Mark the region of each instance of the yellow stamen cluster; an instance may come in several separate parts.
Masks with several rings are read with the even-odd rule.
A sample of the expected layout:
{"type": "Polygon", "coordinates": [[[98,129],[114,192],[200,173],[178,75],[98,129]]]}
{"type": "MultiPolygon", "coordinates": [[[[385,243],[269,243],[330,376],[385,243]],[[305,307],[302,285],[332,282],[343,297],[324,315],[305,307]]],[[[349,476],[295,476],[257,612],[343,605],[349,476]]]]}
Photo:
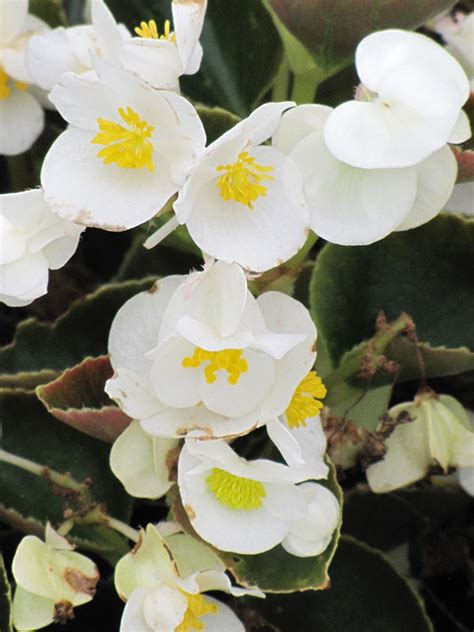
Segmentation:
{"type": "Polygon", "coordinates": [[[207,483],[211,491],[221,503],[232,509],[247,511],[260,508],[266,495],[264,486],[261,482],[237,476],[219,468],[213,468],[207,479],[207,483]]]}
{"type": "Polygon", "coordinates": [[[148,139],[155,128],[144,121],[140,117],[130,106],[125,109],[120,107],[118,112],[126,127],[119,123],[101,118],[96,119],[100,130],[92,140],[92,144],[98,144],[106,146],[96,154],[106,164],[115,164],[123,168],[137,168],[146,167],[151,173],[154,169],[153,156],[153,145],[148,139]]]}
{"type": "Polygon", "coordinates": [[[324,398],[328,391],[315,371],[311,371],[303,379],[297,387],[286,411],[286,417],[288,425],[291,428],[306,426],[306,419],[318,415],[323,407],[322,402],[318,400],[324,398]]]}
{"type": "Polygon", "coordinates": [[[156,24],[155,20],[151,20],[148,22],[142,21],[139,26],[134,29],[135,33],[142,38],[152,39],[169,40],[174,42],[176,41],[176,37],[175,33],[171,32],[171,28],[170,21],[166,20],[164,24],[164,30],[162,35],[160,35],[156,24]]]}
{"type": "Polygon", "coordinates": [[[255,158],[249,155],[248,152],[241,152],[238,156],[238,160],[231,164],[217,166],[217,171],[225,173],[218,178],[217,183],[221,196],[227,201],[234,200],[246,206],[250,209],[253,209],[253,203],[258,197],[267,195],[267,187],[260,183],[275,179],[271,176],[267,174],[275,168],[272,166],[263,166],[256,163],[255,158]]]}
{"type": "Polygon", "coordinates": [[[241,373],[248,372],[248,365],[246,360],[241,357],[243,350],[233,349],[227,349],[220,351],[208,351],[198,347],[197,346],[192,357],[185,357],[182,362],[183,368],[195,368],[200,366],[204,362],[209,362],[204,371],[206,382],[210,384],[216,381],[216,377],[215,373],[219,370],[225,370],[228,374],[228,383],[234,385],[238,383],[241,373]]]}
{"type": "Polygon", "coordinates": [[[4,71],[2,67],[0,67],[0,101],[9,97],[11,93],[11,89],[8,85],[8,80],[9,78],[5,71],[4,71]]]}
{"type": "Polygon", "coordinates": [[[188,606],[182,621],[177,627],[175,632],[190,632],[196,630],[204,630],[204,625],[198,618],[209,614],[216,614],[218,610],[218,606],[209,602],[200,594],[193,594],[183,593],[186,597],[188,602],[188,606]]]}

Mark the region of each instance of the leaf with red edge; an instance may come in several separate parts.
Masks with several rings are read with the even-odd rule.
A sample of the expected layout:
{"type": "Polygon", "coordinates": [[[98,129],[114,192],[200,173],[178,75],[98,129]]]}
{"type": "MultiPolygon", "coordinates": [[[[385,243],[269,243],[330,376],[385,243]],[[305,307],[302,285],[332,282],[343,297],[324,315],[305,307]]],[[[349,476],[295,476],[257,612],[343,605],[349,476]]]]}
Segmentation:
{"type": "Polygon", "coordinates": [[[130,418],[122,412],[104,391],[105,383],[114,373],[107,356],[101,356],[96,358],[87,358],[77,366],[66,370],[55,380],[45,385],[38,386],[36,390],[37,396],[51,414],[61,421],[90,436],[111,443],[123,432],[130,422],[130,418]]]}

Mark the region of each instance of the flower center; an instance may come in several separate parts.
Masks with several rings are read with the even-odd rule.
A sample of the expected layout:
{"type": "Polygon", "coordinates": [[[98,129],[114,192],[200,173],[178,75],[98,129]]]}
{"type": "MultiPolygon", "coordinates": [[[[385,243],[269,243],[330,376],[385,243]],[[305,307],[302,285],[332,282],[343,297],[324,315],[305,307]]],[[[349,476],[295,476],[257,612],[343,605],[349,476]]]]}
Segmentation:
{"type": "Polygon", "coordinates": [[[216,614],[218,610],[218,606],[214,604],[207,602],[201,594],[189,594],[183,592],[188,602],[188,606],[183,619],[174,632],[190,632],[196,630],[204,630],[204,625],[198,618],[209,614],[216,614]]]}
{"type": "Polygon", "coordinates": [[[113,163],[123,168],[137,168],[146,167],[151,173],[154,169],[153,156],[153,144],[147,140],[155,129],[141,118],[130,106],[125,109],[119,108],[119,115],[126,126],[116,122],[98,118],[97,121],[100,132],[90,142],[106,146],[96,154],[107,164],[113,163]]]}
{"type": "Polygon", "coordinates": [[[248,152],[241,152],[238,156],[238,160],[231,164],[217,166],[217,171],[224,172],[217,180],[217,184],[220,194],[227,202],[233,200],[253,209],[253,203],[258,197],[267,195],[267,187],[261,183],[264,181],[275,180],[272,176],[266,174],[274,170],[274,166],[262,166],[255,162],[255,158],[249,155],[248,152]]]}
{"type": "Polygon", "coordinates": [[[151,20],[148,22],[142,21],[139,26],[134,29],[135,33],[141,38],[152,39],[168,40],[174,42],[176,41],[176,37],[175,33],[171,32],[171,28],[170,21],[166,20],[164,24],[164,30],[162,35],[159,35],[158,29],[155,20],[151,20]]]}
{"type": "Polygon", "coordinates": [[[207,479],[207,483],[211,491],[221,503],[232,509],[247,511],[260,508],[266,495],[265,487],[261,482],[237,476],[219,468],[213,468],[207,479]]]}
{"type": "Polygon", "coordinates": [[[316,398],[324,398],[328,391],[315,371],[311,371],[305,376],[296,389],[285,413],[289,427],[294,428],[302,426],[306,426],[306,419],[317,415],[323,407],[323,403],[316,398]]]}
{"type": "Polygon", "coordinates": [[[209,363],[204,370],[205,379],[208,384],[215,382],[216,378],[215,373],[219,370],[225,370],[228,374],[227,380],[229,384],[234,385],[238,383],[241,373],[248,372],[248,364],[246,360],[241,357],[243,351],[236,349],[228,349],[220,351],[208,351],[198,347],[197,346],[192,357],[185,357],[182,362],[183,368],[195,368],[200,366],[204,361],[209,363]]]}
{"type": "MultiPolygon", "coordinates": [[[[8,84],[9,81],[9,77],[2,67],[0,65],[0,100],[7,99],[11,94],[11,88],[8,84]]],[[[19,81],[14,83],[15,87],[19,90],[23,91],[27,89],[27,84],[19,81]]]]}

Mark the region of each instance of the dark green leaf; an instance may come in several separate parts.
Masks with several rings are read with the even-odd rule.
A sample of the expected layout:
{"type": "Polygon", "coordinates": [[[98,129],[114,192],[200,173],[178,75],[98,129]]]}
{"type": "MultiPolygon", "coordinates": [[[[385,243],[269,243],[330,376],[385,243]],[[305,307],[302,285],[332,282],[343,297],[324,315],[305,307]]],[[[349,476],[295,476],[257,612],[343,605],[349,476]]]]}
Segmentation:
{"type": "Polygon", "coordinates": [[[331,70],[351,61],[357,44],[369,33],[382,29],[395,27],[409,29],[417,28],[446,9],[452,7],[452,0],[337,0],[298,0],[269,0],[274,11],[285,25],[312,53],[318,65],[323,69],[331,70]]]}
{"type": "Polygon", "coordinates": [[[11,600],[12,602],[10,586],[3,560],[1,553],[0,554],[0,632],[13,632],[13,627],[11,615],[11,600]]]}
{"type": "MultiPolygon", "coordinates": [[[[310,300],[312,313],[321,335],[324,339],[331,359],[337,364],[342,355],[360,342],[373,336],[375,321],[380,310],[384,311],[389,321],[406,311],[415,321],[418,339],[435,347],[445,346],[454,349],[465,347],[474,350],[474,328],[465,325],[474,322],[474,294],[472,290],[472,271],[474,267],[474,224],[455,216],[443,214],[428,224],[416,229],[391,235],[382,241],[366,247],[346,247],[327,244],[317,260],[311,284],[310,300]]],[[[466,370],[466,356],[463,352],[458,365],[450,368],[450,372],[466,370]]]]}
{"type": "Polygon", "coordinates": [[[131,281],[103,286],[94,293],[74,303],[66,314],[60,317],[55,324],[44,323],[31,319],[21,322],[18,327],[15,339],[11,345],[0,349],[0,373],[11,374],[22,372],[36,372],[46,368],[60,370],[75,366],[88,356],[99,356],[107,353],[107,344],[110,327],[116,313],[123,303],[137,293],[150,287],[154,281],[150,277],[139,281],[131,281]]]}
{"type": "Polygon", "coordinates": [[[65,14],[62,5],[61,0],[29,0],[29,11],[46,22],[52,28],[66,24],[65,23],[65,14]]]}
{"type": "Polygon", "coordinates": [[[108,357],[102,356],[97,358],[87,358],[79,365],[62,373],[57,379],[36,389],[37,396],[51,414],[58,419],[86,434],[95,438],[111,443],[123,432],[130,422],[130,418],[108,397],[104,390],[106,381],[114,375],[108,357]]]}
{"type": "Polygon", "coordinates": [[[342,537],[331,567],[331,583],[327,591],[317,592],[308,591],[287,596],[275,595],[268,595],[265,600],[250,599],[246,600],[269,623],[281,632],[401,632],[430,632],[433,628],[426,615],[422,602],[404,578],[397,573],[388,561],[380,552],[346,536],[342,537]]]}

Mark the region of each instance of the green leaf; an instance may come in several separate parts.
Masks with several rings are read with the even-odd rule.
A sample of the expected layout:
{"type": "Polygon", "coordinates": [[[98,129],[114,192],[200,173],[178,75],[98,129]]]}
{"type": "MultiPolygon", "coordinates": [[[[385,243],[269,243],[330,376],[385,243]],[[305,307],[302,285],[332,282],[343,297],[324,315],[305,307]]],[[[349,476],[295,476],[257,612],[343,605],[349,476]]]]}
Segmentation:
{"type": "MultiPolygon", "coordinates": [[[[417,229],[393,234],[382,241],[365,247],[346,247],[329,244],[324,247],[317,260],[310,287],[310,306],[320,334],[324,339],[330,357],[337,365],[342,355],[360,342],[373,336],[375,322],[380,310],[384,311],[388,320],[393,320],[405,311],[415,322],[418,339],[434,347],[444,346],[456,350],[463,347],[474,350],[474,328],[465,325],[474,321],[474,294],[472,290],[472,270],[474,266],[474,224],[452,215],[442,214],[433,221],[417,229]]],[[[457,354],[449,353],[449,362],[456,360],[449,369],[451,373],[464,371],[471,361],[464,352],[457,354]]],[[[414,360],[411,356],[410,363],[405,359],[407,366],[413,367],[414,360]]],[[[442,351],[437,349],[439,363],[442,351]]]]}
{"type": "MultiPolygon", "coordinates": [[[[240,0],[236,3],[225,0],[211,0],[208,4],[201,41],[204,53],[201,69],[196,75],[182,77],[181,84],[182,92],[196,101],[212,106],[220,106],[243,117],[248,115],[272,84],[278,70],[282,54],[281,42],[270,17],[260,1],[252,0],[240,0]]],[[[108,0],[107,3],[118,21],[124,22],[131,30],[143,20],[156,19],[160,27],[166,19],[171,18],[169,0],[134,0],[127,2],[120,0],[108,0]]]]}
{"type": "Polygon", "coordinates": [[[207,140],[207,144],[210,144],[234,126],[240,121],[240,118],[234,114],[220,107],[209,107],[202,105],[197,105],[196,108],[200,117],[206,132],[207,140]]]}
{"type": "Polygon", "coordinates": [[[1,553],[0,554],[0,632],[13,632],[13,627],[11,611],[12,599],[10,585],[1,553]]]}
{"type": "MultiPolygon", "coordinates": [[[[280,545],[264,553],[253,555],[246,555],[224,552],[214,549],[215,552],[225,564],[237,581],[243,585],[257,586],[265,592],[286,593],[298,590],[323,590],[327,588],[330,582],[328,570],[337,547],[339,536],[339,527],[335,532],[331,542],[325,551],[319,556],[302,558],[291,555],[280,545]]],[[[335,467],[329,462],[330,469],[328,480],[317,482],[327,487],[335,494],[341,506],[343,501],[342,491],[337,482],[335,467]]],[[[174,514],[185,530],[199,540],[199,537],[192,528],[182,507],[178,501],[173,504],[174,514]]]]}
{"type": "Polygon", "coordinates": [[[279,596],[267,595],[266,600],[246,599],[257,613],[263,616],[267,622],[281,632],[306,632],[310,631],[333,632],[431,632],[433,629],[420,599],[404,578],[396,572],[384,555],[348,536],[342,537],[331,568],[331,584],[328,590],[321,592],[308,591],[287,596],[279,596]]]}
{"type": "Polygon", "coordinates": [[[330,408],[332,414],[342,418],[347,418],[369,431],[374,431],[378,425],[381,418],[388,408],[392,391],[392,384],[381,386],[375,388],[369,389],[360,386],[356,386],[343,382],[328,391],[328,395],[324,403],[330,408]]]}
{"type": "MultiPolygon", "coordinates": [[[[108,446],[60,423],[48,413],[33,393],[3,390],[0,394],[0,422],[2,426],[2,449],[63,473],[69,472],[79,482],[90,478],[92,495],[97,502],[106,504],[109,514],[124,521],[129,518],[132,502],[110,470],[108,446]]],[[[63,512],[70,499],[61,491],[51,486],[46,473],[43,478],[20,469],[16,466],[0,462],[0,519],[25,531],[41,532],[46,521],[50,521],[55,525],[63,521],[63,512]]],[[[100,528],[96,531],[82,528],[80,534],[83,538],[87,536],[99,552],[106,547],[104,540],[108,539],[100,528]]]]}
{"type": "Polygon", "coordinates": [[[452,0],[337,0],[301,0],[297,2],[293,0],[269,0],[273,9],[283,23],[289,30],[313,55],[319,67],[332,72],[351,61],[357,44],[369,33],[386,28],[397,28],[412,29],[417,28],[446,9],[452,7],[452,0]]]}
{"type": "Polygon", "coordinates": [[[113,370],[107,356],[101,356],[97,358],[87,358],[79,365],[62,373],[57,379],[36,389],[37,396],[45,406],[49,413],[61,421],[84,433],[97,439],[111,443],[123,432],[130,422],[130,418],[122,412],[104,391],[106,381],[113,376],[113,370]]]}
{"type": "Polygon", "coordinates": [[[46,22],[52,28],[63,25],[66,23],[65,13],[60,0],[29,0],[29,12],[35,15],[46,22]]]}
{"type": "Polygon", "coordinates": [[[0,349],[0,373],[9,375],[24,372],[36,372],[45,369],[61,370],[75,366],[88,356],[99,356],[107,353],[107,344],[110,327],[116,313],[123,303],[137,293],[150,287],[156,279],[146,278],[142,280],[105,285],[95,292],[75,302],[68,311],[53,324],[40,322],[35,319],[29,319],[20,323],[13,343],[0,349]]]}

